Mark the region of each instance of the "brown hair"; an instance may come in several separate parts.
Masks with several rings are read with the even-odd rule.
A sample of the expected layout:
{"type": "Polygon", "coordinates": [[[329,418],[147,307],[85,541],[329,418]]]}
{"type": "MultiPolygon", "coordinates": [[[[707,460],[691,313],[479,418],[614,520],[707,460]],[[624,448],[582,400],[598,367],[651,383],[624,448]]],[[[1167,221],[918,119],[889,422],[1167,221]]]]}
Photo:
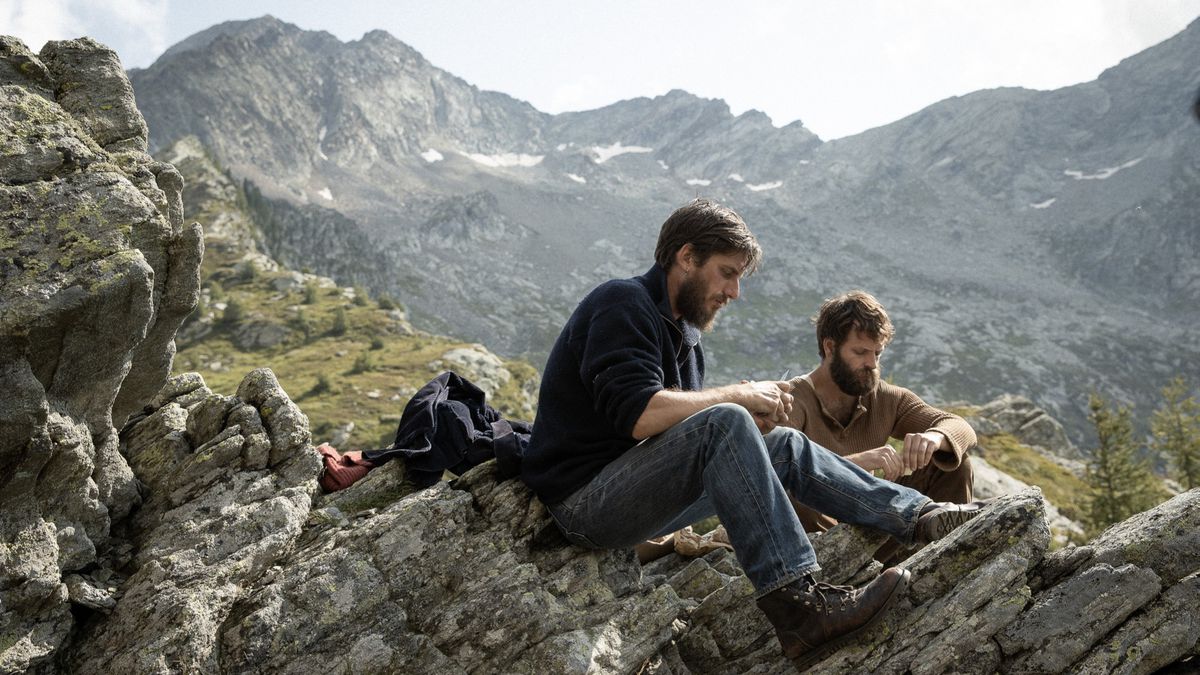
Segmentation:
{"type": "Polygon", "coordinates": [[[894,327],[887,313],[877,299],[865,291],[855,290],[824,300],[817,315],[812,319],[816,325],[817,333],[818,353],[821,358],[825,357],[823,343],[825,338],[832,338],[835,344],[840,346],[853,330],[861,331],[873,339],[880,340],[886,345],[894,336],[894,327]]]}
{"type": "Polygon", "coordinates": [[[702,266],[711,254],[743,254],[747,257],[746,275],[752,274],[760,264],[762,251],[756,239],[740,216],[731,209],[707,198],[698,198],[675,210],[662,225],[655,251],[655,260],[664,269],[670,269],[676,254],[684,245],[691,244],[696,256],[696,263],[702,266]]]}

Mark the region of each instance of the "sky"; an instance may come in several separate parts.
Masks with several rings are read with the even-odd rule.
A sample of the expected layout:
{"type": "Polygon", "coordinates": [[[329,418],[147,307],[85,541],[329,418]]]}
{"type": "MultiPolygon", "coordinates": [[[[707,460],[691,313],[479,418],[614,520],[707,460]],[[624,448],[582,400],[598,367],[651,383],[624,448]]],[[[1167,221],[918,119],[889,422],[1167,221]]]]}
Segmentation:
{"type": "Polygon", "coordinates": [[[148,67],[167,47],[218,22],[271,15],[309,30],[326,30],[344,41],[358,40],[367,30],[382,29],[420,51],[433,64],[481,88],[504,92],[549,113],[597,108],[621,100],[682,89],[702,97],[723,99],[736,115],[752,108],[766,113],[778,127],[798,120],[826,141],[898,120],[942,99],[1000,86],[1053,89],[1095,79],[1104,69],[1175,34],[1200,16],[1200,0],[774,0],[641,0],[234,0],[0,0],[0,34],[16,35],[37,52],[46,40],[91,36],[115,49],[127,68],[148,67]]]}

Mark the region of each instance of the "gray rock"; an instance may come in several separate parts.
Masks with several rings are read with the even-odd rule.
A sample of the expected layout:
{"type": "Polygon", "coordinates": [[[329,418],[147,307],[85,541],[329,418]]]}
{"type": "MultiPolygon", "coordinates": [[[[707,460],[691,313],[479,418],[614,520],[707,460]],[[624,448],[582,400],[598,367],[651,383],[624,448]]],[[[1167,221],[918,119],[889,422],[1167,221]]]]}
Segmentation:
{"type": "Polygon", "coordinates": [[[77,40],[51,41],[42,48],[40,56],[55,84],[55,97],[60,106],[80,120],[87,132],[98,144],[107,149],[128,149],[147,150],[147,126],[135,103],[133,89],[115,52],[92,39],[86,37],[77,40]]]}
{"type": "MultiPolygon", "coordinates": [[[[1021,492],[1031,486],[993,467],[982,457],[972,454],[971,459],[974,492],[975,498],[984,499],[1021,492]]],[[[1046,500],[1045,504],[1046,518],[1051,530],[1054,542],[1063,547],[1073,540],[1082,540],[1085,534],[1083,525],[1063,515],[1055,505],[1046,500]]]]}
{"type": "Polygon", "coordinates": [[[0,604],[0,671],[46,670],[75,627],[69,602],[97,610],[110,604],[76,573],[128,559],[124,545],[113,534],[142,502],[139,483],[120,449],[114,421],[141,407],[163,383],[172,361],[174,329],[195,304],[201,248],[199,227],[186,230],[172,224],[171,200],[155,181],[155,169],[171,187],[169,168],[154,165],[145,153],[146,127],[133,103],[132,90],[114,53],[89,40],[50,44],[35,58],[17,40],[0,39],[0,276],[0,381],[5,391],[0,408],[0,502],[0,604]]]}
{"type": "Polygon", "coordinates": [[[256,320],[249,320],[238,323],[234,329],[233,340],[238,349],[248,351],[272,348],[279,345],[291,335],[291,331],[285,326],[268,321],[256,320]]]}
{"type": "Polygon", "coordinates": [[[1118,673],[1152,673],[1179,660],[1195,650],[1200,634],[1200,622],[1195,621],[1196,606],[1200,606],[1200,575],[1193,574],[1166,590],[1140,614],[1132,618],[1119,629],[1098,644],[1092,652],[1073,667],[1071,672],[1081,674],[1118,673]]]}
{"type": "Polygon", "coordinates": [[[1028,610],[996,638],[1005,655],[1014,659],[1010,667],[1017,672],[1060,672],[1065,670],[1114,628],[1156,596],[1161,589],[1160,579],[1152,571],[1132,565],[1126,565],[1115,569],[1103,563],[1092,567],[1039,595],[1028,610]]]}
{"type": "Polygon", "coordinates": [[[46,67],[34,53],[19,39],[9,36],[0,36],[0,85],[14,84],[31,91],[49,100],[53,100],[54,83],[46,67]]]}
{"type": "Polygon", "coordinates": [[[316,467],[286,456],[315,454],[309,446],[272,447],[268,453],[279,458],[272,471],[247,456],[242,449],[256,438],[265,440],[268,424],[275,439],[290,444],[307,434],[307,419],[280,412],[294,408],[270,371],[262,370],[249,374],[240,389],[249,395],[248,403],[211,394],[186,409],[177,402],[205,389],[197,376],[174,377],[155,399],[166,402],[126,428],[122,434],[123,448],[152,493],[136,517],[131,535],[136,544],[135,571],[125,583],[107,621],[89,626],[72,646],[69,658],[73,669],[85,672],[217,671],[216,631],[242,593],[290,551],[308,517],[312,496],[316,489],[316,467]],[[307,466],[310,470],[296,481],[294,466],[307,466]]]}
{"type": "Polygon", "coordinates": [[[1080,457],[1078,449],[1070,442],[1062,425],[1044,410],[1025,397],[1006,394],[980,407],[977,412],[977,418],[983,420],[982,426],[987,429],[996,429],[990,433],[1002,432],[1011,434],[1023,443],[1048,450],[1059,456],[1076,459],[1080,457]]]}

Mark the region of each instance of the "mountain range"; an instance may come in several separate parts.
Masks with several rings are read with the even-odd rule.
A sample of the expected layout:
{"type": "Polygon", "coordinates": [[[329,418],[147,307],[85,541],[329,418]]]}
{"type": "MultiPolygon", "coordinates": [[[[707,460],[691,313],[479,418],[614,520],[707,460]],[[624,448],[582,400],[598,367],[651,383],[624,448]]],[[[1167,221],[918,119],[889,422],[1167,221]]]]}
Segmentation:
{"type": "Polygon", "coordinates": [[[327,33],[307,31],[269,17],[214,26],[175,45],[150,67],[128,73],[149,128],[152,153],[189,134],[245,189],[269,253],[284,263],[397,296],[418,325],[473,341],[540,367],[558,330],[580,297],[605,278],[639,274],[649,267],[658,226],[675,207],[698,195],[713,197],[743,214],[766,250],[764,265],[706,338],[710,383],[804,371],[817,363],[811,317],[822,298],[849,288],[866,288],[887,306],[899,331],[884,360],[885,374],[934,401],[986,401],[1002,393],[1024,394],[1062,420],[1075,440],[1087,443],[1086,399],[1093,390],[1149,414],[1163,385],[1176,374],[1200,382],[1200,227],[1200,129],[1188,114],[1200,79],[1200,24],[1105,71],[1094,81],[1052,91],[998,88],[947,99],[891,124],[826,143],[797,121],[779,128],[757,110],[734,116],[725,103],[677,90],[582,112],[549,115],[503,93],[483,91],[430,63],[410,46],[379,30],[347,43],[327,33]]]}

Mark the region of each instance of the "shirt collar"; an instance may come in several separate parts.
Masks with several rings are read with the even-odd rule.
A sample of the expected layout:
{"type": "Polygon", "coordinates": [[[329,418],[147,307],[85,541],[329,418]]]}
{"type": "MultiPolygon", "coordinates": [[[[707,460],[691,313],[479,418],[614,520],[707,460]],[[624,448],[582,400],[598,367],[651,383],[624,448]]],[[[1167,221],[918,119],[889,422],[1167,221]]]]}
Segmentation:
{"type": "Polygon", "coordinates": [[[695,347],[701,340],[701,331],[691,323],[683,319],[675,320],[670,302],[667,284],[667,272],[656,262],[642,277],[662,316],[676,325],[681,331],[684,343],[689,347],[695,347]]]}

